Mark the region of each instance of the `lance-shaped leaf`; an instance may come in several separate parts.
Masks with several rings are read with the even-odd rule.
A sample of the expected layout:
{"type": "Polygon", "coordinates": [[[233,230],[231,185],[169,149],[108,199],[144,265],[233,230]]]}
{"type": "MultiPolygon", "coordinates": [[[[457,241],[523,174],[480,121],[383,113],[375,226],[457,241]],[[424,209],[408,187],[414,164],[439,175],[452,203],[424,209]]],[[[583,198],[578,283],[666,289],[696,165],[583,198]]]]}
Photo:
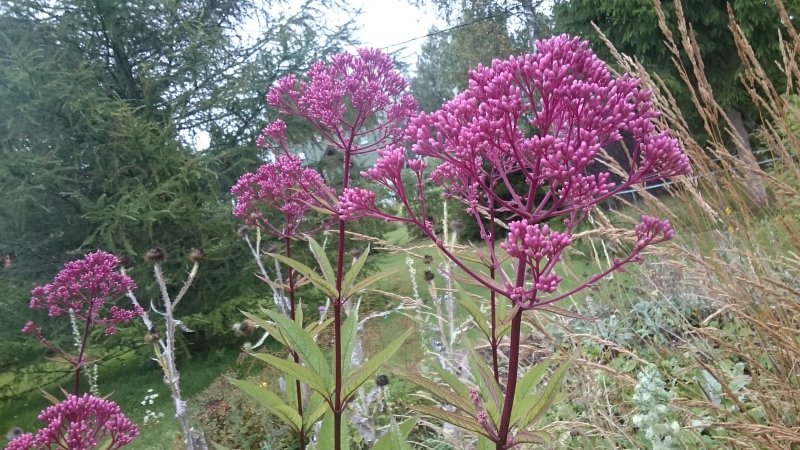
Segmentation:
{"type": "Polygon", "coordinates": [[[286,339],[283,332],[273,323],[269,322],[258,316],[254,314],[244,311],[240,311],[244,316],[251,320],[268,333],[275,339],[284,346],[288,346],[286,339]]]}
{"type": "Polygon", "coordinates": [[[487,431],[479,424],[475,418],[469,417],[459,413],[445,411],[439,407],[429,406],[412,406],[412,409],[423,414],[436,418],[460,428],[488,437],[487,431]]]}
{"type": "Polygon", "coordinates": [[[489,368],[483,359],[476,351],[472,350],[470,353],[470,361],[473,373],[476,375],[481,396],[483,399],[486,412],[496,427],[499,423],[500,413],[503,407],[504,397],[499,385],[494,378],[493,373],[489,368]]]}
{"type": "Polygon", "coordinates": [[[469,297],[467,293],[457,284],[456,284],[459,295],[458,302],[470,315],[481,331],[488,340],[491,340],[492,334],[489,324],[484,313],[480,309],[477,303],[469,297]]]}
{"type": "Polygon", "coordinates": [[[299,273],[309,279],[310,282],[327,296],[331,298],[338,298],[338,293],[334,286],[327,281],[324,277],[320,275],[313,269],[307,266],[301,262],[284,256],[279,254],[269,253],[268,255],[291,267],[299,273]]]}
{"type": "Polygon", "coordinates": [[[331,370],[323,353],[319,347],[300,325],[290,319],[275,311],[266,311],[266,313],[276,324],[280,329],[287,341],[288,347],[298,353],[303,362],[321,377],[329,388],[332,384],[331,370]]]}
{"type": "Polygon", "coordinates": [[[496,450],[496,444],[489,439],[488,437],[484,436],[479,436],[476,448],[476,450],[496,450]]]}
{"type": "Polygon", "coordinates": [[[295,409],[286,404],[279,396],[268,390],[252,382],[225,377],[227,380],[255,399],[271,413],[278,417],[284,422],[297,434],[302,428],[302,419],[295,409]]]}
{"type": "Polygon", "coordinates": [[[351,288],[364,266],[370,251],[370,247],[369,244],[363,252],[356,260],[351,267],[344,276],[343,280],[342,289],[347,295],[351,294],[351,288]]]}
{"type": "Polygon", "coordinates": [[[406,450],[410,448],[407,443],[407,437],[416,425],[417,421],[417,417],[413,417],[398,425],[392,419],[392,423],[390,426],[390,430],[379,439],[372,448],[371,450],[406,450]]]}
{"type": "Polygon", "coordinates": [[[309,368],[290,361],[285,360],[266,353],[252,353],[251,355],[256,358],[263,361],[279,370],[283,373],[296,378],[316,391],[330,402],[330,394],[329,389],[321,376],[309,368]]]}
{"type": "Polygon", "coordinates": [[[511,439],[514,444],[528,443],[544,445],[548,444],[550,440],[549,434],[543,431],[523,431],[518,433],[511,439]]]}
{"type": "Polygon", "coordinates": [[[526,408],[519,406],[536,398],[536,394],[531,391],[539,384],[543,377],[547,372],[547,362],[541,362],[526,372],[518,381],[515,395],[514,406],[511,417],[511,426],[515,425],[527,411],[526,408]]]}
{"type": "MultiPolygon", "coordinates": [[[[510,313],[505,316],[500,322],[497,332],[498,337],[503,336],[511,327],[514,318],[518,312],[520,306],[514,306],[510,313]]],[[[503,303],[502,301],[497,303],[503,303]]]]}
{"type": "Polygon", "coordinates": [[[398,271],[389,271],[385,272],[379,272],[371,275],[354,284],[350,289],[346,291],[346,297],[351,297],[357,294],[362,290],[365,289],[383,279],[398,273],[398,271]]]}
{"type": "Polygon", "coordinates": [[[312,393],[304,411],[303,420],[303,429],[304,433],[309,433],[314,425],[318,422],[329,409],[329,405],[325,401],[322,396],[315,392],[312,393]]]}
{"type": "Polygon", "coordinates": [[[342,389],[342,399],[348,399],[364,382],[373,377],[383,364],[384,364],[397,352],[407,338],[415,330],[409,329],[382,350],[373,356],[365,363],[358,367],[353,369],[343,384],[342,389]]]}
{"type": "MultiPolygon", "coordinates": [[[[329,410],[324,416],[321,429],[318,435],[317,450],[327,450],[334,449],[334,420],[332,411],[329,410]]],[[[350,449],[350,435],[348,429],[348,420],[341,420],[341,449],[350,449]]]]}
{"type": "Polygon", "coordinates": [[[546,387],[539,395],[531,394],[523,398],[518,406],[522,410],[520,414],[521,419],[519,423],[519,429],[524,430],[539,419],[553,403],[561,387],[571,361],[568,360],[561,364],[554,372],[546,387]]]}
{"type": "MultiPolygon", "coordinates": [[[[358,304],[355,307],[351,308],[350,312],[343,324],[341,329],[342,333],[342,366],[346,374],[348,369],[351,368],[352,356],[357,340],[358,314],[358,304]]],[[[335,353],[331,356],[335,359],[335,353]]]]}
{"type": "Polygon", "coordinates": [[[306,333],[310,336],[315,338],[321,331],[329,326],[333,322],[333,318],[330,317],[321,322],[316,321],[309,323],[305,328],[306,333]]]}
{"type": "Polygon", "coordinates": [[[445,386],[415,374],[396,371],[395,375],[402,379],[414,384],[423,390],[433,395],[446,404],[451,405],[474,418],[477,412],[470,398],[468,390],[462,394],[452,391],[445,386]]]}
{"type": "Polygon", "coordinates": [[[331,285],[335,285],[335,274],[331,264],[321,245],[312,237],[308,237],[309,246],[311,251],[321,270],[324,277],[331,285]]]}
{"type": "Polygon", "coordinates": [[[470,399],[469,389],[466,384],[465,384],[449,371],[443,368],[436,363],[432,363],[433,368],[440,377],[461,397],[465,399],[470,399]]]}

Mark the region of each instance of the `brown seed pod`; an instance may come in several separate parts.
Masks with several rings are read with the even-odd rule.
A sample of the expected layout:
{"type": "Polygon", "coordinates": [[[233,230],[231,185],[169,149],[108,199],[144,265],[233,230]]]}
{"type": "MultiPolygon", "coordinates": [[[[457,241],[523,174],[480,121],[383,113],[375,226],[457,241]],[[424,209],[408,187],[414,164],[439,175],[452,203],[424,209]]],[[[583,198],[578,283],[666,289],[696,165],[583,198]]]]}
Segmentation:
{"type": "Polygon", "coordinates": [[[145,256],[145,260],[155,263],[162,262],[166,257],[166,252],[162,248],[158,247],[154,247],[146,252],[145,256]]]}
{"type": "Polygon", "coordinates": [[[193,262],[198,263],[202,263],[208,260],[208,257],[202,248],[200,248],[192,251],[190,255],[190,260],[193,262]]]}

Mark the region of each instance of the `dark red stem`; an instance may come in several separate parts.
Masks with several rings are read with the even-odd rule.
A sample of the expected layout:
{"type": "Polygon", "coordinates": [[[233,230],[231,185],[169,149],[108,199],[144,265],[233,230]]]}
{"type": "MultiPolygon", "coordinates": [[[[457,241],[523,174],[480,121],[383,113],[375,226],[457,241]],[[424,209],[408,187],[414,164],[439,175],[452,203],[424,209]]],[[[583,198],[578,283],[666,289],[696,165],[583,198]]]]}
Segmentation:
{"type": "MultiPolygon", "coordinates": [[[[344,265],[345,243],[345,222],[339,218],[337,259],[336,288],[338,293],[336,301],[334,303],[334,336],[335,358],[335,381],[334,404],[333,412],[334,416],[334,450],[341,450],[341,423],[344,404],[341,391],[343,371],[342,364],[342,344],[341,339],[342,307],[345,300],[342,295],[342,288],[344,265]]],[[[350,162],[351,156],[349,149],[345,149],[344,154],[343,180],[342,185],[343,190],[349,188],[350,168],[350,162]]]]}
{"type": "Polygon", "coordinates": [[[90,300],[84,329],[82,338],[81,339],[81,345],[75,368],[74,381],[73,394],[77,396],[79,393],[81,367],[82,369],[85,351],[87,344],[92,317],[94,303],[90,300]]]}
{"type": "Polygon", "coordinates": [[[518,309],[513,318],[510,333],[509,359],[507,384],[504,399],[503,409],[501,415],[496,444],[496,450],[505,450],[507,447],[509,432],[511,415],[515,394],[518,375],[519,363],[520,336],[521,332],[522,309],[518,309]]]}
{"type": "MultiPolygon", "coordinates": [[[[290,318],[294,321],[296,316],[295,288],[293,270],[290,266],[287,268],[288,288],[290,304],[290,318]]],[[[297,409],[298,414],[302,419],[303,415],[303,410],[301,384],[300,380],[296,379],[295,381],[297,409]]],[[[298,433],[299,450],[305,450],[305,436],[301,426],[301,428],[298,433]]],[[[285,239],[286,245],[286,257],[291,259],[291,238],[287,235],[285,239]]],[[[292,350],[291,351],[295,363],[300,363],[300,358],[296,351],[292,350]]]]}
{"type": "MultiPolygon", "coordinates": [[[[500,341],[497,335],[496,298],[496,292],[490,289],[491,328],[490,344],[492,355],[492,360],[493,374],[496,382],[500,384],[498,348],[500,341]]],[[[490,260],[489,275],[492,280],[495,280],[497,263],[494,249],[496,233],[495,224],[495,211],[493,205],[494,201],[490,199],[489,204],[490,216],[488,249],[490,253],[490,260]]]]}

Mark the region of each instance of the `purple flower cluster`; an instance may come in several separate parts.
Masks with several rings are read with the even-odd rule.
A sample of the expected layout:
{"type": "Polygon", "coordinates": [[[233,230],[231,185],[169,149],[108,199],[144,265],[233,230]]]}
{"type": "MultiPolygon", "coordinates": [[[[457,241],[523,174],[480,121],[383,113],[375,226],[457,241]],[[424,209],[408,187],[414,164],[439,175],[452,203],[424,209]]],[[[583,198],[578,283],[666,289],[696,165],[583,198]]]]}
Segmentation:
{"type": "Polygon", "coordinates": [[[132,439],[139,435],[139,430],[121,411],[118,405],[111,401],[85,394],[82,396],[68,395],[66,400],[47,408],[39,414],[38,419],[47,425],[35,434],[26,433],[13,440],[6,446],[6,450],[51,449],[90,450],[100,447],[111,450],[120,448],[130,443],[132,439]]]}
{"type": "MultiPolygon", "coordinates": [[[[525,308],[536,308],[539,293],[553,293],[561,279],[553,272],[562,252],[570,243],[573,230],[597,204],[633,185],[687,173],[691,167],[677,140],[654,126],[657,114],[651,101],[651,92],[641,87],[639,80],[626,75],[614,78],[605,63],[593,54],[586,42],[563,35],[538,42],[537,53],[495,61],[489,66],[480,66],[470,73],[468,88],[436,111],[413,117],[405,133],[414,156],[409,158],[400,146],[382,149],[373,168],[361,174],[393,192],[405,208],[408,217],[393,217],[380,211],[368,195],[345,192],[339,201],[348,207],[339,209],[345,220],[365,216],[412,222],[436,240],[425,218],[424,171],[428,163],[434,168],[428,175],[430,182],[443,186],[450,196],[461,200],[476,221],[490,248],[495,235],[484,229],[488,215],[500,212],[516,218],[508,224],[510,237],[501,247],[518,261],[516,280],[505,280],[505,291],[497,291],[525,308]],[[623,135],[630,137],[630,169],[621,182],[612,182],[608,172],[592,173],[587,170],[603,147],[623,141],[623,135]],[[401,172],[407,166],[417,178],[416,191],[412,195],[402,183],[401,172]],[[564,232],[553,231],[537,224],[556,217],[563,217],[564,232]],[[523,274],[534,274],[527,280],[523,274]]],[[[637,229],[636,254],[648,245],[673,237],[668,222],[645,218],[637,229]]]]}
{"type": "MultiPolygon", "coordinates": [[[[66,263],[61,271],[57,274],[52,283],[34,288],[31,294],[30,309],[47,309],[49,317],[57,317],[72,312],[78,320],[105,327],[105,333],[108,335],[116,333],[116,325],[130,321],[143,313],[141,308],[128,309],[112,306],[108,309],[107,314],[103,314],[106,300],[126,294],[130,290],[137,289],[134,280],[115,271],[121,263],[118,257],[102,251],[85,254],[83,259],[66,263]]],[[[22,332],[38,334],[38,329],[33,323],[28,322],[22,332]]]]}
{"type": "MultiPolygon", "coordinates": [[[[269,90],[266,98],[268,105],[287,115],[299,116],[313,124],[326,140],[342,151],[351,154],[365,153],[384,146],[402,136],[408,119],[416,112],[416,103],[412,96],[406,92],[407,83],[395,69],[392,60],[378,49],[359,49],[357,54],[342,53],[335,55],[329,63],[317,62],[308,71],[304,80],[292,75],[282,78],[269,90]]],[[[271,124],[266,129],[273,130],[271,124]]]]}
{"type": "Polygon", "coordinates": [[[606,64],[592,53],[585,42],[560,36],[538,42],[538,53],[494,61],[490,67],[481,66],[471,72],[468,88],[436,112],[421,114],[413,119],[407,131],[414,152],[439,162],[431,175],[432,181],[446,186],[449,192],[468,203],[483,205],[493,201],[531,223],[589,208],[630,185],[685,173],[689,170],[689,164],[677,141],[666,132],[657,132],[652,120],[658,115],[652,105],[650,92],[640,87],[640,81],[625,75],[619,78],[612,77],[606,64]],[[602,147],[622,141],[624,131],[632,136],[631,168],[624,182],[616,186],[609,182],[609,173],[587,174],[586,170],[602,147]],[[509,192],[510,200],[497,195],[495,187],[500,184],[509,192]],[[524,179],[524,184],[513,183],[515,176],[524,179]]]}
{"type": "Polygon", "coordinates": [[[244,220],[248,225],[256,226],[276,236],[283,238],[295,235],[305,214],[314,204],[318,204],[330,196],[330,190],[325,184],[320,174],[313,170],[303,167],[299,157],[291,155],[278,156],[276,162],[260,166],[255,173],[244,173],[231,190],[236,203],[233,209],[233,215],[244,220]],[[282,218],[280,225],[271,222],[266,214],[271,211],[278,211],[282,218]]]}

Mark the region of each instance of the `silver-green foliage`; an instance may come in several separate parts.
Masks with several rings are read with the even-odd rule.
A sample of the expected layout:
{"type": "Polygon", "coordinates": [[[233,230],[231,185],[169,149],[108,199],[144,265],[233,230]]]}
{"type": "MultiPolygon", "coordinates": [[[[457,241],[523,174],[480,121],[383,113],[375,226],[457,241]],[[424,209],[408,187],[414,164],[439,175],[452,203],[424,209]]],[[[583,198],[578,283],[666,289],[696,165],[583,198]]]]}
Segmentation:
{"type": "Polygon", "coordinates": [[[643,435],[646,441],[650,443],[653,450],[660,450],[677,448],[677,434],[680,430],[680,426],[677,421],[672,418],[670,403],[674,395],[665,390],[665,383],[655,365],[649,365],[640,371],[637,384],[634,390],[633,401],[635,405],[636,411],[632,418],[633,423],[643,435]]]}

